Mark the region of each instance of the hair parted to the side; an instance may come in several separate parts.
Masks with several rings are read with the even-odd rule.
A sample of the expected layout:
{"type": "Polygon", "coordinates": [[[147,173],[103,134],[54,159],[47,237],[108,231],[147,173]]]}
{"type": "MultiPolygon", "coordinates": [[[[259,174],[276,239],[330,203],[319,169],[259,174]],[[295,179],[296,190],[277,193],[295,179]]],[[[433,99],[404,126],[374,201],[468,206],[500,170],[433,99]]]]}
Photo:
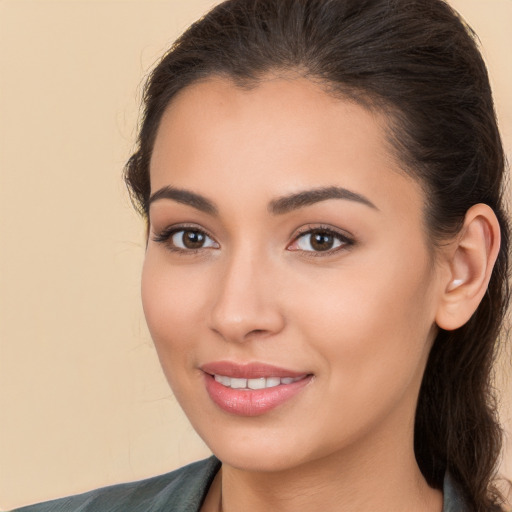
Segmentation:
{"type": "Polygon", "coordinates": [[[446,470],[459,483],[473,511],[499,510],[499,494],[493,485],[501,446],[501,432],[497,419],[491,379],[499,336],[509,298],[508,264],[509,230],[503,204],[505,160],[497,125],[487,72],[471,31],[443,0],[227,0],[213,9],[180,37],[149,76],[144,95],[144,112],[136,151],[126,164],[125,177],[135,206],[147,218],[150,189],[149,167],[155,136],[164,110],[178,92],[194,82],[213,76],[228,77],[241,87],[253,87],[269,73],[293,71],[324,86],[326,90],[385,113],[390,127],[390,142],[405,171],[421,182],[427,197],[425,216],[433,246],[458,232],[470,206],[483,202],[493,209],[500,221],[502,244],[486,296],[469,322],[453,332],[440,330],[432,349],[420,391],[415,428],[415,452],[418,463],[429,484],[440,489],[446,470]]]}

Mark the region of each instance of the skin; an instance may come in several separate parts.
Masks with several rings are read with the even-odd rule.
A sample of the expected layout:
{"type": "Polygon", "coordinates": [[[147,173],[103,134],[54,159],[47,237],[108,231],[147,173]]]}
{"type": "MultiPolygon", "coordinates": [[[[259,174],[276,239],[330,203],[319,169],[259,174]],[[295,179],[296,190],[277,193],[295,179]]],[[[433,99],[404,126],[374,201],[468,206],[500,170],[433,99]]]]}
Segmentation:
{"type": "Polygon", "coordinates": [[[142,297],[146,317],[164,372],[177,398],[195,429],[223,463],[202,510],[245,511],[441,511],[443,495],[426,484],[416,463],[413,450],[414,412],[425,364],[437,330],[436,320],[447,314],[447,291],[459,266],[465,273],[466,265],[450,266],[455,249],[447,244],[447,257],[434,257],[423,219],[425,197],[419,184],[404,173],[387,145],[385,119],[351,102],[334,98],[304,78],[269,77],[252,90],[242,90],[227,80],[212,79],[187,87],[169,105],[158,131],[151,163],[151,193],[170,186],[204,196],[218,208],[216,216],[172,199],[161,198],[150,203],[150,228],[142,281],[142,297]],[[289,401],[258,417],[241,417],[223,411],[211,401],[204,386],[203,364],[219,360],[241,363],[258,361],[313,375],[310,383],[289,401]],[[267,207],[274,199],[306,190],[339,186],[365,197],[374,207],[349,199],[329,199],[276,215],[267,207]],[[196,251],[173,249],[182,236],[155,241],[167,227],[184,225],[208,233],[205,246],[196,251]],[[337,250],[314,251],[307,230],[325,225],[353,241],[339,240],[337,250]]]}

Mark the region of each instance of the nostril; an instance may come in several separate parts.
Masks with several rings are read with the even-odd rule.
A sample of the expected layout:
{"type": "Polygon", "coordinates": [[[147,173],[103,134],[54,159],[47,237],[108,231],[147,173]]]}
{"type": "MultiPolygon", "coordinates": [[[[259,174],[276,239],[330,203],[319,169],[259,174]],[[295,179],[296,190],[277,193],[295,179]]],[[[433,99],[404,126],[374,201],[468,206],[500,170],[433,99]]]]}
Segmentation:
{"type": "Polygon", "coordinates": [[[248,332],[247,333],[243,338],[246,340],[257,339],[265,338],[267,336],[272,334],[272,330],[262,329],[254,329],[248,332]]]}
{"type": "Polygon", "coordinates": [[[240,342],[252,340],[260,340],[277,333],[283,329],[285,322],[278,306],[266,300],[243,301],[236,295],[228,296],[228,290],[221,300],[212,306],[209,314],[208,325],[209,329],[219,335],[225,340],[240,342]]]}

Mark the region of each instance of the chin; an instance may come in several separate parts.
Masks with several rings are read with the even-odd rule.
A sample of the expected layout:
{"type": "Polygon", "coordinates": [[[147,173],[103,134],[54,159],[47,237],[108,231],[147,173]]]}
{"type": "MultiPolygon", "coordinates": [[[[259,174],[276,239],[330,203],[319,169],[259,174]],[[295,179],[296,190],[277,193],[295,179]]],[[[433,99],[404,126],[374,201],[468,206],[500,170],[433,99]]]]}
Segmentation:
{"type": "Polygon", "coordinates": [[[290,445],[296,443],[283,442],[283,437],[279,432],[271,431],[267,428],[262,428],[252,424],[253,425],[228,424],[224,422],[217,422],[213,420],[209,422],[202,421],[198,424],[189,417],[195,430],[216,457],[225,464],[242,469],[260,471],[272,471],[278,469],[290,455],[290,445]]]}
{"type": "Polygon", "coordinates": [[[223,463],[240,470],[255,472],[276,472],[285,471],[309,461],[319,458],[327,454],[316,453],[315,447],[307,445],[315,436],[311,433],[304,432],[302,436],[300,430],[291,432],[290,428],[267,428],[253,425],[236,426],[232,426],[215,432],[210,425],[206,425],[203,434],[202,429],[195,426],[197,431],[214,455],[223,463]]]}
{"type": "Polygon", "coordinates": [[[300,458],[302,458],[303,454],[292,454],[274,450],[271,452],[265,451],[255,446],[254,449],[247,450],[227,448],[213,451],[214,454],[222,463],[242,471],[268,473],[279,472],[285,471],[298,466],[303,462],[300,458]]]}

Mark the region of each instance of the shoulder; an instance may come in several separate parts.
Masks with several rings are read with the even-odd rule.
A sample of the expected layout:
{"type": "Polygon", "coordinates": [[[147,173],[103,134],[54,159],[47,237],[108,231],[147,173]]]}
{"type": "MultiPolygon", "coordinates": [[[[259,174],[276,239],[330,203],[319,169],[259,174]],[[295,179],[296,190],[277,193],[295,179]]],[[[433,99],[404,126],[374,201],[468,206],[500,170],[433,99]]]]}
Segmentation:
{"type": "Polygon", "coordinates": [[[449,472],[446,472],[443,484],[443,512],[469,512],[469,508],[463,496],[463,493],[460,487],[450,474],[449,472]]]}
{"type": "Polygon", "coordinates": [[[220,467],[220,463],[214,456],[204,460],[190,464],[173,472],[139,481],[111,486],[78,495],[21,508],[12,512],[127,512],[160,512],[172,510],[176,512],[197,512],[215,475],[220,467]]]}

